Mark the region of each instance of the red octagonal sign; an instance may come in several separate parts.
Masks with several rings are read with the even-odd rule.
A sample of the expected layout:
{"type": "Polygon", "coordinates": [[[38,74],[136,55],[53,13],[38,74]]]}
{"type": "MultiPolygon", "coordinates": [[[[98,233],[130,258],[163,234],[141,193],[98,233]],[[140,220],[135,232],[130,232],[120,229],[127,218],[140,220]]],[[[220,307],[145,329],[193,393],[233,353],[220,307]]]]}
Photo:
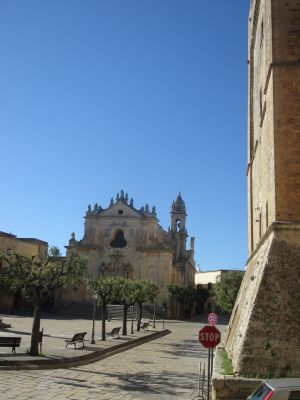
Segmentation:
{"type": "Polygon", "coordinates": [[[213,348],[217,346],[220,342],[221,338],[221,334],[219,330],[214,326],[206,325],[199,332],[199,341],[204,347],[209,348],[213,348]]]}

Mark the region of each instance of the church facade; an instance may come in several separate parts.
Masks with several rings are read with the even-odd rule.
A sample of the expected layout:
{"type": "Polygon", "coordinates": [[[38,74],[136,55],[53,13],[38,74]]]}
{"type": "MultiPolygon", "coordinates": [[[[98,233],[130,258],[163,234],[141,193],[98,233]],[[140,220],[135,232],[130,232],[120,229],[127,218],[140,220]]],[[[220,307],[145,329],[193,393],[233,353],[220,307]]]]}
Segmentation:
{"type": "MultiPolygon", "coordinates": [[[[78,240],[73,232],[67,248],[67,252],[75,251],[87,259],[87,273],[89,278],[99,278],[109,276],[118,276],[135,280],[147,280],[157,285],[160,290],[157,301],[158,306],[168,302],[167,293],[167,286],[172,283],[180,285],[194,286],[195,267],[194,254],[194,238],[192,237],[190,243],[190,249],[187,249],[186,210],[185,203],[180,193],[172,204],[171,211],[171,225],[167,232],[160,226],[155,207],[151,208],[147,205],[138,209],[134,206],[133,199],[128,199],[128,194],[120,191],[107,208],[103,208],[96,203],[93,208],[89,205],[85,216],[84,235],[82,239],[78,240]]],[[[74,292],[65,290],[60,294],[59,303],[64,304],[91,301],[91,294],[83,288],[74,292]]]]}

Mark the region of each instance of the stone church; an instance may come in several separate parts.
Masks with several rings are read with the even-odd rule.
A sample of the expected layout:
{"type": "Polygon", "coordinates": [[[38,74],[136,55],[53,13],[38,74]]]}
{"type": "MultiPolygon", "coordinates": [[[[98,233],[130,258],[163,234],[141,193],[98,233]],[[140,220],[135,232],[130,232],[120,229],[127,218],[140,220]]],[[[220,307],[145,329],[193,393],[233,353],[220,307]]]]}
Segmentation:
{"type": "MultiPolygon", "coordinates": [[[[73,232],[66,252],[75,251],[88,259],[87,273],[90,278],[100,278],[106,276],[119,276],[136,280],[147,280],[153,282],[160,290],[157,302],[158,306],[168,302],[167,295],[167,285],[174,283],[180,285],[194,286],[195,267],[194,254],[194,238],[192,237],[190,243],[190,249],[187,249],[186,210],[185,203],[180,193],[172,204],[171,209],[171,225],[167,232],[160,226],[155,207],[150,208],[148,204],[140,208],[136,208],[132,199],[128,199],[128,194],[121,190],[105,209],[96,203],[93,208],[89,205],[85,216],[84,235],[81,240],[77,240],[73,232]]],[[[60,305],[81,302],[91,302],[91,295],[83,288],[74,292],[63,290],[58,300],[60,305]]]]}

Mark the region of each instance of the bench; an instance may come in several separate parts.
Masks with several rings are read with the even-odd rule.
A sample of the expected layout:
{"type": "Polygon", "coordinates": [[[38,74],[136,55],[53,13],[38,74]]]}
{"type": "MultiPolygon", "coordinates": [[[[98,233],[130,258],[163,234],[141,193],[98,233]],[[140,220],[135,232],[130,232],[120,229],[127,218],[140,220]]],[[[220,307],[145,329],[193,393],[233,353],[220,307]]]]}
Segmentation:
{"type": "Polygon", "coordinates": [[[109,337],[110,336],[114,338],[119,338],[119,336],[120,338],[119,333],[121,329],[121,327],[118,327],[114,328],[110,331],[112,332],[107,332],[106,335],[106,337],[109,337]]]}
{"type": "Polygon", "coordinates": [[[66,349],[69,344],[73,344],[75,349],[76,349],[76,344],[79,342],[81,342],[83,346],[81,347],[84,347],[84,337],[86,334],[86,332],[80,332],[82,333],[77,333],[70,339],[65,339],[66,345],[66,349]]]}
{"type": "Polygon", "coordinates": [[[0,347],[11,347],[12,349],[12,351],[15,355],[15,349],[16,347],[20,347],[21,337],[15,337],[4,336],[0,337],[0,347]]]}
{"type": "Polygon", "coordinates": [[[0,319],[0,328],[6,329],[7,328],[11,328],[11,324],[7,324],[2,321],[2,319],[0,319]]]}
{"type": "Polygon", "coordinates": [[[148,320],[142,320],[140,325],[140,329],[143,329],[144,331],[148,330],[149,324],[150,326],[150,321],[148,320]]]}

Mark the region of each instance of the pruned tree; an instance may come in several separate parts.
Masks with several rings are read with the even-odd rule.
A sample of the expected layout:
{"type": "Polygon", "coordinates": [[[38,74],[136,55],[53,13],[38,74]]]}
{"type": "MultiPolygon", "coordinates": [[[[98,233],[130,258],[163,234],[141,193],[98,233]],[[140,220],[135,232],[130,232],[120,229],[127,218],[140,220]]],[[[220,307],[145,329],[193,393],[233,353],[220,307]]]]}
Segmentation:
{"type": "Polygon", "coordinates": [[[3,263],[5,267],[1,269],[1,281],[4,286],[14,293],[19,292],[26,301],[32,302],[34,310],[30,351],[30,355],[38,355],[38,345],[40,326],[40,322],[43,304],[49,300],[49,298],[53,296],[55,289],[66,287],[77,288],[83,281],[86,269],[86,261],[75,253],[71,253],[66,257],[62,257],[58,247],[51,247],[48,256],[41,256],[29,257],[19,252],[13,251],[9,251],[0,255],[0,259],[3,263]]]}
{"type": "Polygon", "coordinates": [[[143,304],[149,301],[153,303],[158,294],[159,290],[157,286],[154,284],[148,281],[142,280],[138,281],[135,281],[135,295],[134,293],[135,301],[139,308],[139,313],[137,325],[137,331],[140,331],[140,327],[143,314],[143,304]]]}
{"type": "Polygon", "coordinates": [[[176,304],[176,316],[177,318],[181,318],[182,310],[182,304],[184,299],[184,295],[183,286],[180,286],[175,284],[171,284],[167,286],[169,298],[172,300],[174,300],[176,304]]]}
{"type": "Polygon", "coordinates": [[[107,305],[112,302],[118,299],[120,288],[120,279],[116,277],[105,277],[98,279],[92,279],[88,280],[88,286],[91,291],[93,295],[102,306],[102,341],[106,341],[106,322],[105,318],[107,305]]]}
{"type": "Polygon", "coordinates": [[[192,306],[193,302],[195,302],[197,298],[197,293],[195,288],[194,287],[172,284],[171,284],[167,286],[167,287],[169,295],[170,298],[176,301],[176,313],[178,318],[182,318],[183,316],[183,311],[185,307],[188,307],[188,310],[190,310],[192,306]]]}
{"type": "Polygon", "coordinates": [[[123,305],[123,322],[122,333],[123,335],[127,335],[127,320],[128,310],[131,305],[132,307],[135,302],[135,282],[129,279],[119,278],[119,289],[117,294],[118,298],[115,300],[117,301],[123,305]]]}
{"type": "Polygon", "coordinates": [[[224,311],[230,313],[232,312],[238,293],[244,275],[244,271],[227,271],[222,273],[219,277],[216,283],[215,290],[215,300],[218,306],[224,311]]]}

